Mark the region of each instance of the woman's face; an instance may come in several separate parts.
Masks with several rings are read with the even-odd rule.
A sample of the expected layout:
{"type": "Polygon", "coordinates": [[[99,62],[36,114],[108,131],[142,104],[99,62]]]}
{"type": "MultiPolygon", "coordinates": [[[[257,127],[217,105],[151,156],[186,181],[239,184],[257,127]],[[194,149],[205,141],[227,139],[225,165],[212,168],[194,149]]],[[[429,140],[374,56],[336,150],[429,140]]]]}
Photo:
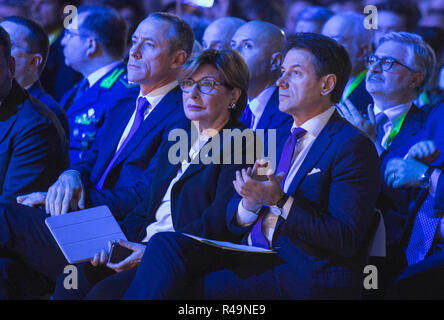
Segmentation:
{"type": "Polygon", "coordinates": [[[240,95],[240,89],[230,89],[225,86],[223,77],[217,69],[213,66],[208,64],[204,64],[197,69],[190,77],[181,82],[181,86],[183,91],[183,96],[184,110],[186,117],[195,123],[200,130],[211,129],[220,130],[228,121],[230,116],[229,105],[234,102],[236,102],[240,95]],[[200,84],[200,91],[198,88],[200,84]]]}

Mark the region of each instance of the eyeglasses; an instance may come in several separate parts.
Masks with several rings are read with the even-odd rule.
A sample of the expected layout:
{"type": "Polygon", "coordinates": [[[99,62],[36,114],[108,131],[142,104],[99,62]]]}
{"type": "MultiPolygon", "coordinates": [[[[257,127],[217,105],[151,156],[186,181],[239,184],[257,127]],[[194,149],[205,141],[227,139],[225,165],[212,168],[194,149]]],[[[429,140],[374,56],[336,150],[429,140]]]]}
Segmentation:
{"type": "Polygon", "coordinates": [[[182,81],[179,84],[182,90],[182,91],[187,93],[191,92],[195,84],[197,85],[197,89],[202,93],[204,94],[208,94],[212,92],[215,88],[216,85],[225,86],[227,85],[225,84],[220,82],[214,81],[216,80],[203,79],[199,81],[195,81],[191,79],[187,79],[182,81]]]}
{"type": "Polygon", "coordinates": [[[366,57],[365,56],[365,61],[368,69],[369,69],[374,65],[379,62],[383,71],[387,71],[391,69],[395,63],[400,65],[404,67],[413,72],[417,72],[417,71],[398,61],[394,58],[392,57],[379,57],[375,55],[370,55],[366,57]]]}
{"type": "Polygon", "coordinates": [[[75,36],[84,37],[89,37],[89,35],[84,34],[77,32],[71,30],[73,29],[65,29],[64,36],[65,37],[71,37],[75,36]]]}

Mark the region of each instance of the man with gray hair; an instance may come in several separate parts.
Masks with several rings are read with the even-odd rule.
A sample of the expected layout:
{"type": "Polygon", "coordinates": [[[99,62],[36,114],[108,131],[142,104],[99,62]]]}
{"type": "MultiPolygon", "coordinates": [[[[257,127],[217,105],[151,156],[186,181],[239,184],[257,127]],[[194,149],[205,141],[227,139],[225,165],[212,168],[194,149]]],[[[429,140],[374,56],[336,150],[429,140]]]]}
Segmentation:
{"type": "MultiPolygon", "coordinates": [[[[444,130],[440,123],[444,117],[444,106],[437,107],[432,111],[418,108],[413,102],[431,78],[436,62],[435,55],[432,48],[417,35],[405,32],[390,32],[381,39],[375,53],[366,58],[368,70],[366,77],[366,87],[373,98],[374,105],[368,107],[368,121],[350,104],[337,105],[339,110],[345,118],[369,136],[374,142],[380,155],[381,171],[385,177],[377,207],[382,210],[387,230],[388,262],[388,279],[397,274],[407,263],[406,260],[415,261],[406,256],[402,249],[407,247],[410,230],[405,228],[410,224],[406,214],[420,216],[429,208],[433,212],[433,196],[437,186],[439,174],[433,167],[443,162],[442,158],[435,158],[426,165],[408,150],[420,141],[434,141],[438,150],[444,148],[444,130]],[[425,194],[425,197],[417,198],[418,194],[425,194]]],[[[430,237],[434,237],[433,229],[430,237]]]]}
{"type": "Polygon", "coordinates": [[[209,25],[204,31],[202,45],[204,50],[209,49],[213,49],[220,50],[227,49],[231,48],[230,43],[233,36],[239,27],[241,27],[246,22],[240,18],[232,17],[225,17],[216,20],[209,25]]]}
{"type": "Polygon", "coordinates": [[[338,13],[331,17],[324,25],[321,33],[335,40],[343,46],[349,54],[352,65],[352,69],[350,77],[343,92],[341,102],[348,100],[357,108],[360,113],[367,113],[367,106],[372,102],[372,98],[367,91],[365,87],[365,76],[367,72],[365,61],[365,57],[369,55],[372,51],[372,41],[373,35],[372,31],[364,28],[364,15],[352,12],[338,13]]]}

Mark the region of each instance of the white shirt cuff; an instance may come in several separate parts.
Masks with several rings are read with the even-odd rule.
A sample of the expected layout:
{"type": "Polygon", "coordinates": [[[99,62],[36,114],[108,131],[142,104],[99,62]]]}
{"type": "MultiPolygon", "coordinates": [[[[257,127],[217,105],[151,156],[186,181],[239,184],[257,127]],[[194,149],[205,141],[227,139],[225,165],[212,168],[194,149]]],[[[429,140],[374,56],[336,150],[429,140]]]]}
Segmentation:
{"type": "Polygon", "coordinates": [[[291,196],[289,196],[289,197],[285,203],[282,209],[281,217],[286,220],[289,214],[294,201],[294,198],[291,196]]]}
{"type": "Polygon", "coordinates": [[[434,198],[435,196],[437,187],[440,174],[441,174],[441,170],[437,169],[434,169],[431,176],[431,183],[429,188],[429,192],[434,198]]]}
{"type": "Polygon", "coordinates": [[[257,220],[259,211],[262,207],[260,208],[255,212],[250,211],[246,209],[243,205],[243,199],[239,202],[238,209],[236,215],[236,221],[239,226],[245,227],[249,226],[255,222],[257,220]]]}

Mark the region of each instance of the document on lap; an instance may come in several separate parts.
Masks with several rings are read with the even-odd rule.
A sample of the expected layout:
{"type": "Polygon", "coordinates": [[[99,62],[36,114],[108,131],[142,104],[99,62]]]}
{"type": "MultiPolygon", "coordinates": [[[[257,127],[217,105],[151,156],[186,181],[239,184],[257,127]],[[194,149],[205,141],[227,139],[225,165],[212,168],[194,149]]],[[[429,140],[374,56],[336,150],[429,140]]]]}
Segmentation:
{"type": "Polygon", "coordinates": [[[71,264],[83,262],[91,260],[95,254],[108,247],[108,241],[127,240],[120,227],[107,206],[99,206],[62,215],[46,218],[45,222],[53,237],[63,253],[67,261],[71,264]]]}
{"type": "Polygon", "coordinates": [[[229,242],[224,241],[220,241],[208,239],[203,238],[188,234],[183,233],[183,235],[187,236],[200,242],[213,246],[218,247],[222,249],[236,251],[254,253],[264,253],[268,254],[272,253],[276,253],[275,251],[268,249],[266,249],[259,247],[244,245],[237,244],[229,242]]]}

